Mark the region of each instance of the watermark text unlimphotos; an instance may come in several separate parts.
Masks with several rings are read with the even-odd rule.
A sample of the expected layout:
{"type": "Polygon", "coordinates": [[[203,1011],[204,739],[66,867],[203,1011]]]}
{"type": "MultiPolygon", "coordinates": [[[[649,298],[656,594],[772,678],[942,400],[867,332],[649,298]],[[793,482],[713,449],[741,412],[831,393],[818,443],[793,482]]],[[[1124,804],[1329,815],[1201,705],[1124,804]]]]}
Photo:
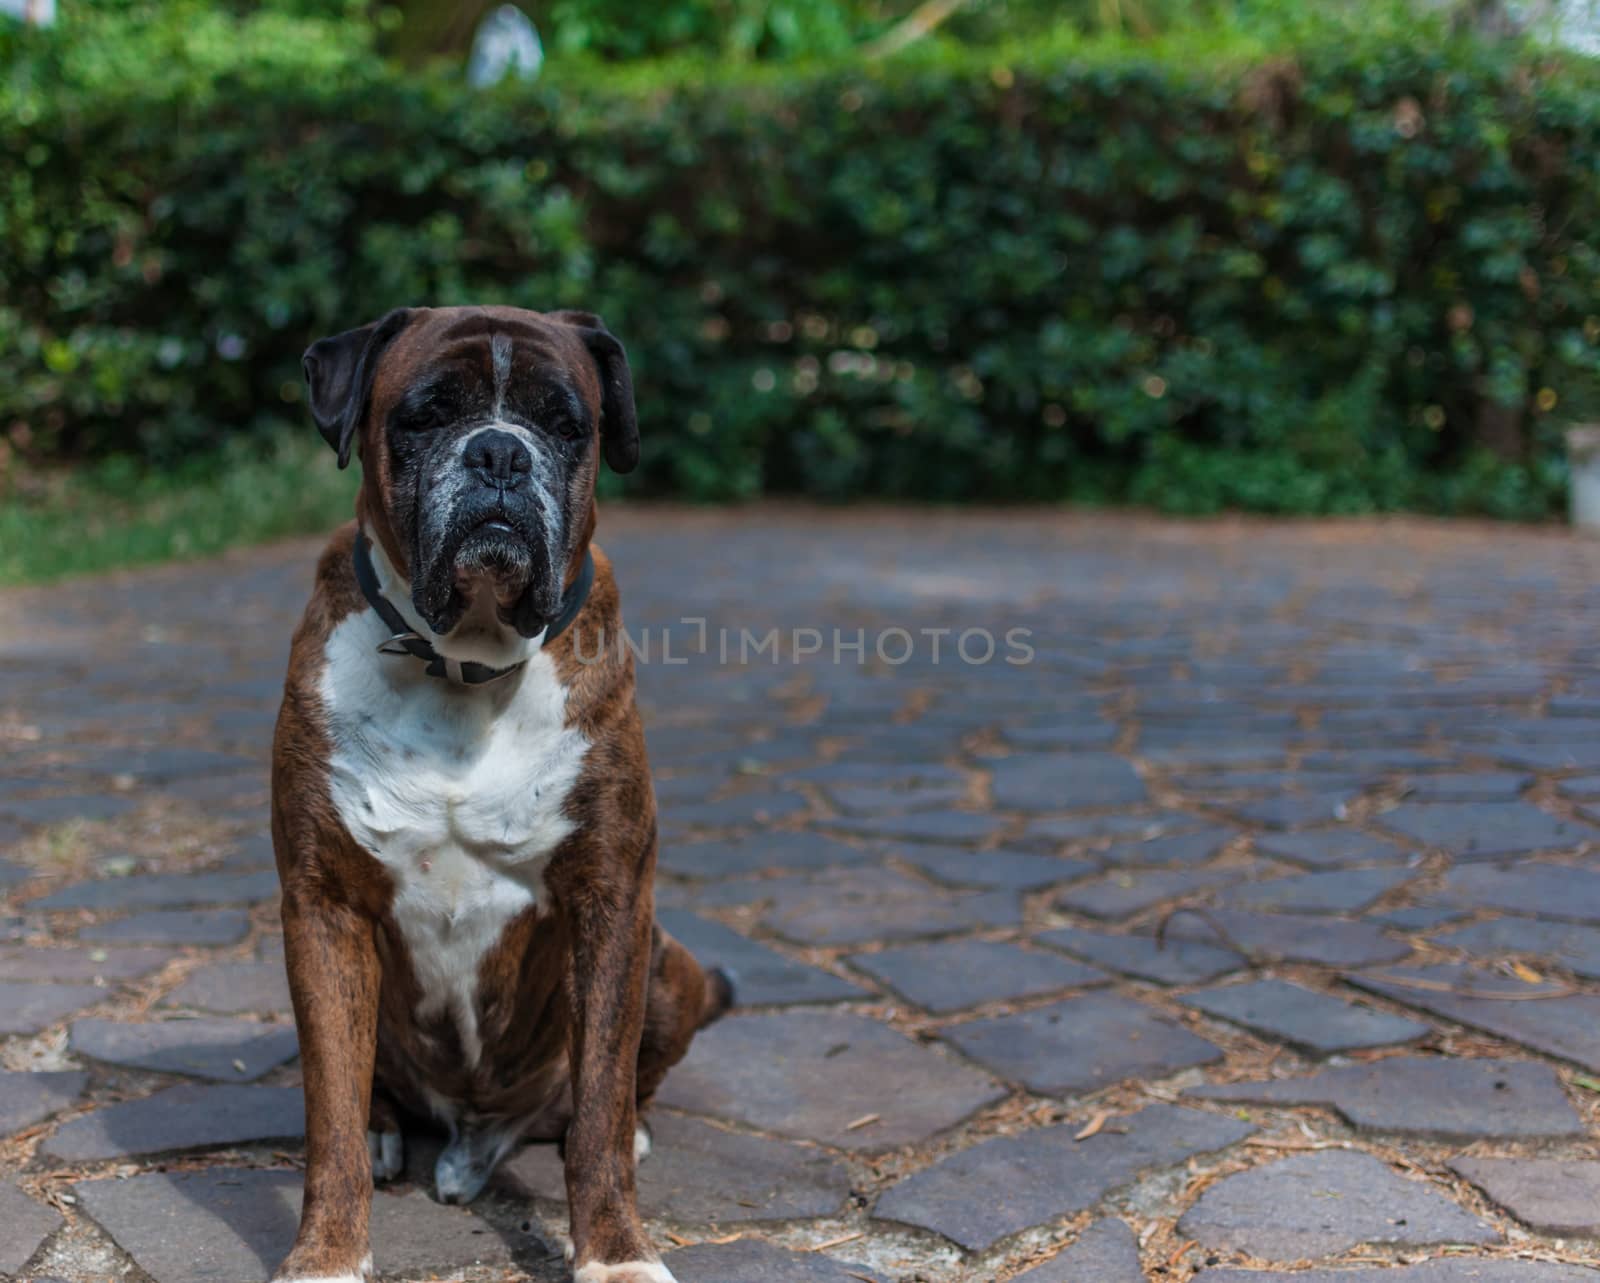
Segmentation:
{"type": "Polygon", "coordinates": [[[986,628],[920,627],[853,628],[773,627],[763,630],[711,626],[705,617],[684,617],[676,625],[609,632],[574,639],[574,649],[580,663],[593,664],[612,654],[644,663],[689,664],[694,657],[709,657],[721,664],[798,664],[814,660],[842,664],[898,666],[912,662],[979,666],[1000,662],[1020,667],[1032,663],[1035,654],[1030,628],[1014,627],[999,633],[986,628]]]}

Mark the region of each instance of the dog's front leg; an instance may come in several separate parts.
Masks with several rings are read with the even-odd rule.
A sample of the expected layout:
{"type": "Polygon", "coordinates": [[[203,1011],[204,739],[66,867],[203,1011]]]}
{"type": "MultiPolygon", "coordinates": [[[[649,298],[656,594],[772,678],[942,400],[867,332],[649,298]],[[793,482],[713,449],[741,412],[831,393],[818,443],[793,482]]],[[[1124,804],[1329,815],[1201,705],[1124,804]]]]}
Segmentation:
{"type": "Polygon", "coordinates": [[[565,1170],[577,1283],[674,1283],[646,1237],[636,1208],[635,1175],[636,1070],[643,1027],[650,955],[653,910],[648,885],[634,888],[620,903],[591,887],[567,908],[572,943],[570,1061],[574,1113],[566,1138],[565,1170]]]}
{"type": "Polygon", "coordinates": [[[287,966],[299,1038],[307,1128],[307,1158],[300,1226],[294,1247],[275,1275],[275,1283],[314,1279],[337,1283],[359,1283],[373,1276],[368,1237],[372,1179],[366,1131],[375,1049],[380,971],[372,920],[355,909],[285,891],[282,908],[287,966]]]}

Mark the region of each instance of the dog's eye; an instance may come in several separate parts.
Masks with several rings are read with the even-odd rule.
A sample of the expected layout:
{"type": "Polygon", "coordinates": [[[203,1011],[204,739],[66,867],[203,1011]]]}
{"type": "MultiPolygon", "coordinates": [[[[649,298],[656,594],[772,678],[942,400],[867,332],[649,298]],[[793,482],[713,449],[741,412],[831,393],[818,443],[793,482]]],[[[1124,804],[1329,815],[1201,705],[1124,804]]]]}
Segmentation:
{"type": "Polygon", "coordinates": [[[551,424],[552,431],[564,440],[572,441],[581,437],[585,431],[585,425],[575,418],[567,415],[562,415],[554,418],[551,424]]]}
{"type": "Polygon", "coordinates": [[[417,433],[430,432],[447,426],[454,417],[449,407],[436,403],[430,403],[415,409],[404,417],[403,424],[407,431],[417,433]]]}
{"type": "Polygon", "coordinates": [[[428,408],[413,408],[397,414],[392,421],[401,436],[420,436],[433,431],[443,426],[443,417],[428,408]]]}
{"type": "Polygon", "coordinates": [[[422,435],[446,428],[461,418],[462,407],[458,398],[445,389],[434,388],[402,400],[395,414],[395,423],[405,434],[422,435]]]}

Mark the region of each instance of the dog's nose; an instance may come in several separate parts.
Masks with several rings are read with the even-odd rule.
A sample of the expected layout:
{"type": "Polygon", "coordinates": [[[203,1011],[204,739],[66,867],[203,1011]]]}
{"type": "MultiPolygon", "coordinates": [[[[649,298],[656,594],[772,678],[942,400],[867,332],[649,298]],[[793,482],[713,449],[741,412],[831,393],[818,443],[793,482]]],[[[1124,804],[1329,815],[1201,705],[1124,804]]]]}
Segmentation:
{"type": "Polygon", "coordinates": [[[464,464],[487,484],[503,489],[515,489],[527,479],[531,471],[532,461],[530,453],[523,441],[510,432],[495,429],[478,432],[469,440],[464,455],[464,464]]]}

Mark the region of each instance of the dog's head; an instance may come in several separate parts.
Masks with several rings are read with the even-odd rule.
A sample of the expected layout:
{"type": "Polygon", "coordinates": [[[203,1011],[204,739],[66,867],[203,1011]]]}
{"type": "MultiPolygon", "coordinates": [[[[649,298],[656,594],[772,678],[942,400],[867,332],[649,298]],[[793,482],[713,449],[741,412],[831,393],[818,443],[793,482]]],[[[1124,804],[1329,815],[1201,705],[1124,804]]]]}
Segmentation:
{"type": "Polygon", "coordinates": [[[448,637],[470,612],[479,617],[491,606],[499,624],[532,639],[559,613],[564,587],[576,575],[594,527],[594,488],[600,452],[614,471],[629,472],[637,462],[639,442],[631,378],[622,346],[593,314],[489,308],[400,309],[357,329],[319,340],[304,355],[312,417],[344,467],[358,442],[364,474],[357,508],[363,524],[410,587],[415,612],[438,637],[448,637]]]}

